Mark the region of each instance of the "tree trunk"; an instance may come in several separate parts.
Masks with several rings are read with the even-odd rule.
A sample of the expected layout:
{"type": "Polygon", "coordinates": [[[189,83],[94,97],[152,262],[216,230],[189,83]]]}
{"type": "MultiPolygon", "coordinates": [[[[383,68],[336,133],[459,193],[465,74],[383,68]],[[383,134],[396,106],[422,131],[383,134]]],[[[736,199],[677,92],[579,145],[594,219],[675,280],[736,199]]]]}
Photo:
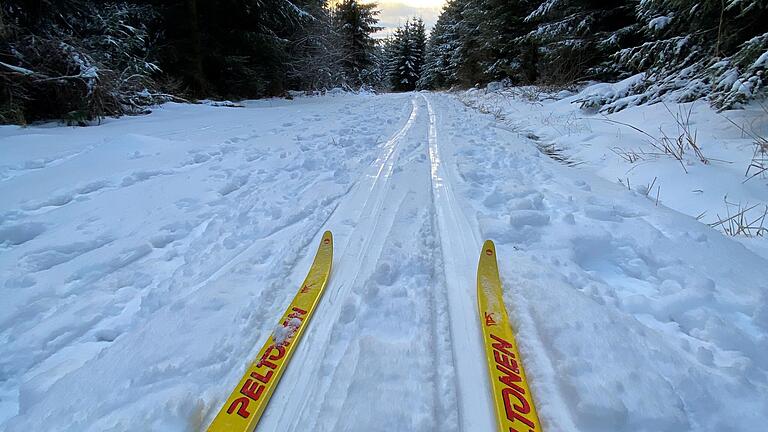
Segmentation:
{"type": "Polygon", "coordinates": [[[185,0],[184,21],[186,45],[188,49],[186,53],[187,57],[186,62],[186,72],[189,78],[190,83],[197,92],[205,93],[208,86],[203,67],[203,57],[202,40],[200,31],[198,7],[197,0],[185,0]]]}

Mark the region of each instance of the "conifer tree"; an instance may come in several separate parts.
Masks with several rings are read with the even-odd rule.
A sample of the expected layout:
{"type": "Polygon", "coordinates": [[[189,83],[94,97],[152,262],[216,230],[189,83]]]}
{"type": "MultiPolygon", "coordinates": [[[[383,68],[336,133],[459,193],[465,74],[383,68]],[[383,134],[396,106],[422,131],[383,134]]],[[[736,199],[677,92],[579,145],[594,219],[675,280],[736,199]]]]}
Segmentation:
{"type": "Polygon", "coordinates": [[[426,48],[426,33],[423,20],[419,18],[407,21],[403,26],[397,28],[393,37],[388,42],[388,62],[387,73],[391,88],[397,91],[409,91],[415,89],[420,78],[424,64],[424,55],[426,48]]]}
{"type": "Polygon", "coordinates": [[[486,62],[486,56],[483,50],[483,42],[481,38],[479,23],[481,16],[479,8],[483,0],[478,1],[468,0],[455,0],[455,6],[457,10],[457,19],[453,26],[453,32],[459,43],[452,50],[450,61],[454,79],[460,84],[466,86],[471,86],[488,81],[483,66],[486,62]]]}
{"type": "Polygon", "coordinates": [[[523,40],[531,41],[541,48],[538,64],[539,71],[542,81],[550,83],[565,84],[579,80],[605,78],[610,69],[600,67],[610,56],[624,46],[630,46],[631,42],[624,40],[632,37],[632,26],[635,21],[634,10],[639,0],[544,0],[525,17],[525,22],[535,24],[535,28],[523,40]]]}
{"type": "Polygon", "coordinates": [[[361,3],[356,0],[343,0],[335,6],[333,16],[336,30],[340,36],[343,59],[343,67],[347,81],[350,85],[357,86],[364,84],[370,84],[375,81],[374,74],[375,69],[376,43],[372,35],[383,28],[377,25],[379,12],[375,3],[361,3]]]}
{"type": "Polygon", "coordinates": [[[54,118],[66,119],[70,124],[83,124],[103,116],[142,112],[145,106],[156,101],[153,95],[154,84],[150,76],[159,70],[152,57],[151,44],[156,38],[148,28],[158,16],[150,6],[125,2],[98,2],[91,0],[7,0],[0,3],[2,22],[0,47],[0,123],[30,121],[54,118]]]}
{"type": "Polygon", "coordinates": [[[304,0],[295,3],[305,12],[309,15],[289,38],[291,47],[288,60],[288,75],[290,79],[290,85],[292,89],[309,91],[330,89],[344,84],[343,59],[340,36],[333,26],[331,10],[328,5],[326,0],[304,0]]]}
{"type": "Polygon", "coordinates": [[[426,49],[425,62],[421,77],[416,86],[421,89],[439,89],[447,87],[448,83],[450,53],[448,49],[449,44],[452,40],[449,33],[451,18],[447,11],[450,4],[450,1],[444,8],[430,34],[426,49]]]}
{"type": "Polygon", "coordinates": [[[419,88],[428,89],[437,89],[446,88],[456,84],[456,66],[453,60],[454,53],[462,43],[459,36],[456,25],[461,18],[460,14],[463,3],[457,0],[448,0],[430,34],[425,57],[425,65],[422,72],[422,77],[418,84],[419,88]]]}
{"type": "Polygon", "coordinates": [[[536,67],[537,47],[533,41],[522,37],[532,30],[532,24],[525,22],[525,17],[531,10],[531,0],[484,0],[480,4],[476,19],[480,32],[480,37],[483,41],[482,48],[484,56],[483,63],[484,75],[489,79],[498,80],[508,78],[514,83],[530,84],[536,81],[537,77],[536,67]]]}
{"type": "Polygon", "coordinates": [[[680,101],[689,101],[709,95],[717,107],[726,108],[766,93],[768,83],[764,75],[768,64],[768,29],[765,24],[768,20],[768,3],[763,0],[646,0],[640,3],[638,13],[646,40],[637,46],[625,49],[617,54],[616,62],[627,65],[635,72],[647,72],[644,80],[636,85],[632,91],[644,93],[643,101],[654,102],[670,95],[680,101]]]}

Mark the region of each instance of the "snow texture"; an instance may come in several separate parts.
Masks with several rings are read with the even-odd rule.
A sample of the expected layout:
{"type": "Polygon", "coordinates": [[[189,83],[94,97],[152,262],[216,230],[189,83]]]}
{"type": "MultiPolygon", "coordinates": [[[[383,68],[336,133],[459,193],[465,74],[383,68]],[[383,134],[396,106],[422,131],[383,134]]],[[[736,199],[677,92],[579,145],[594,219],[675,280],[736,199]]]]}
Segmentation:
{"type": "MultiPolygon", "coordinates": [[[[244,108],[167,104],[150,115],[113,120],[91,128],[43,126],[0,128],[0,408],[0,429],[7,431],[203,431],[269,335],[288,338],[292,325],[274,327],[306,274],[322,231],[334,231],[335,255],[329,286],[260,424],[264,431],[480,431],[494,428],[475,301],[476,261],[484,238],[496,241],[506,303],[545,431],[758,431],[768,420],[768,254],[760,239],[731,238],[691,217],[707,209],[707,223],[724,199],[768,203],[764,178],[741,183],[750,142],[703,104],[695,105],[693,119],[704,151],[714,161],[707,166],[686,155],[686,175],[677,162],[661,156],[631,167],[610,149],[645,146],[642,135],[579,109],[571,102],[585,95],[560,94],[557,100],[504,99],[504,121],[471,109],[449,94],[408,93],[378,96],[349,94],[244,103],[244,108]],[[540,152],[541,143],[553,144],[580,165],[571,167],[540,152]],[[655,176],[662,194],[645,193],[655,176]],[[615,178],[631,178],[629,189],[615,178]]],[[[655,130],[674,126],[663,105],[624,109],[610,118],[655,130]]],[[[476,104],[497,102],[513,89],[486,94],[476,90],[462,96],[476,104]]],[[[747,121],[754,111],[745,111],[735,121],[747,121]]]]}

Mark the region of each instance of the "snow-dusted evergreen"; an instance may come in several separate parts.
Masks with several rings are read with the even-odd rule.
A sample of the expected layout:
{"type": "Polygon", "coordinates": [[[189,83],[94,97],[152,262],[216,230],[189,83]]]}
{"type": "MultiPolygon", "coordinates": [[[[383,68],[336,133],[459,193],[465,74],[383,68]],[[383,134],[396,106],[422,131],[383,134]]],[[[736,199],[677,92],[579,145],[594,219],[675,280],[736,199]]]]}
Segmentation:
{"type": "Polygon", "coordinates": [[[610,2],[610,6],[600,2],[585,0],[547,0],[542,2],[524,18],[525,22],[534,24],[534,28],[524,39],[529,40],[539,47],[540,55],[537,64],[542,83],[560,84],[591,79],[600,79],[611,78],[612,65],[603,63],[618,49],[631,43],[636,31],[632,26],[634,22],[634,10],[639,0],[618,0],[610,2]]]}
{"type": "Polygon", "coordinates": [[[108,3],[98,6],[98,15],[91,12],[96,6],[95,2],[88,0],[32,2],[9,0],[0,4],[0,123],[14,122],[20,123],[41,118],[63,118],[72,123],[81,123],[94,116],[141,112],[146,104],[156,101],[154,92],[146,90],[153,87],[152,77],[158,70],[149,47],[154,37],[148,25],[158,17],[153,8],[145,5],[125,3],[108,3]]]}
{"type": "Polygon", "coordinates": [[[386,60],[386,74],[390,87],[396,91],[407,91],[415,89],[420,78],[424,67],[424,58],[426,47],[426,33],[423,20],[414,18],[395,30],[395,34],[385,44],[386,60]]]}
{"type": "Polygon", "coordinates": [[[447,3],[430,38],[421,88],[445,88],[455,85],[469,86],[507,78],[513,83],[566,85],[591,80],[617,80],[634,76],[615,91],[586,98],[584,106],[612,111],[632,104],[657,102],[663,98],[684,101],[707,97],[717,108],[728,108],[766,94],[765,70],[768,63],[768,3],[760,0],[622,0],[611,2],[596,2],[584,0],[518,0],[514,1],[486,0],[452,0],[447,3]]]}
{"type": "Polygon", "coordinates": [[[375,44],[370,34],[378,30],[376,5],[348,0],[333,6],[326,0],[138,0],[116,1],[74,0],[9,0],[0,3],[0,123],[23,123],[45,119],[63,119],[79,125],[104,116],[145,112],[146,106],[165,100],[190,100],[200,98],[225,98],[238,99],[285,95],[288,89],[305,90],[324,90],[339,86],[355,87],[378,83],[375,44]]]}
{"type": "Polygon", "coordinates": [[[375,3],[364,3],[354,0],[342,0],[335,7],[333,13],[336,30],[340,35],[342,55],[342,69],[349,84],[357,86],[373,82],[377,65],[375,63],[377,46],[372,34],[382,28],[377,25],[378,21],[377,16],[379,12],[375,3]]]}
{"type": "Polygon", "coordinates": [[[506,78],[513,79],[513,83],[528,83],[536,81],[537,73],[535,66],[537,57],[536,44],[530,40],[522,38],[533,27],[521,15],[521,11],[526,10],[530,4],[530,0],[486,0],[481,4],[481,8],[476,12],[474,17],[478,24],[482,41],[482,52],[485,57],[481,60],[483,67],[483,74],[486,79],[495,80],[506,78]]]}
{"type": "MultiPolygon", "coordinates": [[[[615,56],[614,61],[644,75],[625,92],[630,95],[639,93],[642,97],[630,103],[656,102],[667,96],[679,101],[690,101],[707,95],[718,108],[727,108],[764,94],[766,90],[765,70],[768,66],[768,4],[763,0],[694,1],[690,0],[643,0],[636,11],[646,40],[637,46],[624,49],[615,56]]],[[[619,93],[616,98],[619,102],[610,106],[609,109],[626,105],[619,93]]]]}
{"type": "Polygon", "coordinates": [[[444,8],[429,36],[422,75],[418,83],[419,88],[430,89],[447,88],[456,83],[455,72],[455,65],[453,61],[453,55],[455,51],[461,44],[456,24],[460,19],[460,4],[455,0],[450,0],[444,8]]]}

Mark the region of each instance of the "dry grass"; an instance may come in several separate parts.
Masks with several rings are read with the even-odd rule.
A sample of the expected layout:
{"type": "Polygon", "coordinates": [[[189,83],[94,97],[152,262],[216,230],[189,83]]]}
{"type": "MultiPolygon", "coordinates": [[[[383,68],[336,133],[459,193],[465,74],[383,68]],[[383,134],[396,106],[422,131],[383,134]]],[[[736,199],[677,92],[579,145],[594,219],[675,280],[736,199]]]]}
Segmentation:
{"type": "MultiPolygon", "coordinates": [[[[654,178],[649,184],[643,185],[637,188],[637,192],[641,193],[643,195],[647,198],[654,201],[655,205],[658,206],[660,202],[660,185],[657,185],[658,178],[654,176],[654,178]],[[654,186],[656,187],[656,195],[654,198],[653,194],[654,186]]],[[[618,182],[626,187],[630,191],[632,191],[631,182],[629,176],[624,179],[618,178],[618,182]]]]}
{"type": "Polygon", "coordinates": [[[642,150],[638,151],[630,149],[629,150],[619,147],[614,147],[610,149],[610,150],[625,161],[633,164],[640,161],[645,160],[645,154],[642,150]]]}
{"type": "Polygon", "coordinates": [[[548,144],[533,140],[540,152],[546,155],[552,159],[565,165],[570,167],[577,166],[583,163],[583,162],[573,160],[573,159],[566,155],[564,149],[556,147],[556,145],[552,143],[548,144]]]}
{"type": "Polygon", "coordinates": [[[685,156],[691,153],[701,162],[706,165],[710,163],[710,159],[705,156],[697,140],[697,131],[691,127],[692,103],[686,111],[682,106],[678,107],[678,112],[673,112],[665,103],[665,107],[675,121],[678,130],[673,136],[669,136],[660,126],[659,130],[660,136],[655,136],[638,127],[631,124],[611,119],[604,116],[602,120],[613,124],[620,125],[634,130],[645,136],[649,145],[655,150],[650,152],[631,150],[615,147],[610,149],[627,162],[634,163],[655,156],[670,156],[679,162],[684,171],[688,172],[685,163],[685,156]]]}
{"type": "Polygon", "coordinates": [[[762,204],[755,204],[753,205],[729,202],[726,195],[724,199],[726,206],[726,213],[724,217],[718,214],[716,222],[708,224],[711,227],[719,229],[724,233],[730,236],[761,237],[765,237],[768,233],[768,228],[764,225],[768,216],[768,205],[764,205],[762,210],[758,209],[762,204]],[[748,214],[758,208],[757,216],[748,214]]]}
{"type": "MultiPolygon", "coordinates": [[[[766,178],[768,175],[768,138],[760,134],[751,127],[748,129],[744,126],[738,124],[726,116],[723,117],[735,126],[746,136],[752,139],[753,143],[753,155],[747,168],[745,174],[745,182],[756,177],[766,178]]],[[[768,118],[768,106],[761,104],[762,109],[766,114],[768,118]]]]}
{"type": "MultiPolygon", "coordinates": [[[[506,118],[503,107],[499,105],[486,104],[476,99],[462,96],[459,96],[459,100],[466,106],[482,113],[492,115],[499,124],[498,128],[517,134],[534,142],[538,150],[552,159],[565,165],[573,167],[579,165],[584,162],[575,161],[566,154],[564,149],[558,147],[552,143],[545,143],[541,142],[539,137],[529,131],[522,125],[506,118]]],[[[571,125],[576,120],[575,117],[567,120],[566,126],[571,125]]],[[[537,91],[536,88],[532,88],[531,92],[537,91]]],[[[534,97],[532,92],[529,97],[534,97]]]]}

